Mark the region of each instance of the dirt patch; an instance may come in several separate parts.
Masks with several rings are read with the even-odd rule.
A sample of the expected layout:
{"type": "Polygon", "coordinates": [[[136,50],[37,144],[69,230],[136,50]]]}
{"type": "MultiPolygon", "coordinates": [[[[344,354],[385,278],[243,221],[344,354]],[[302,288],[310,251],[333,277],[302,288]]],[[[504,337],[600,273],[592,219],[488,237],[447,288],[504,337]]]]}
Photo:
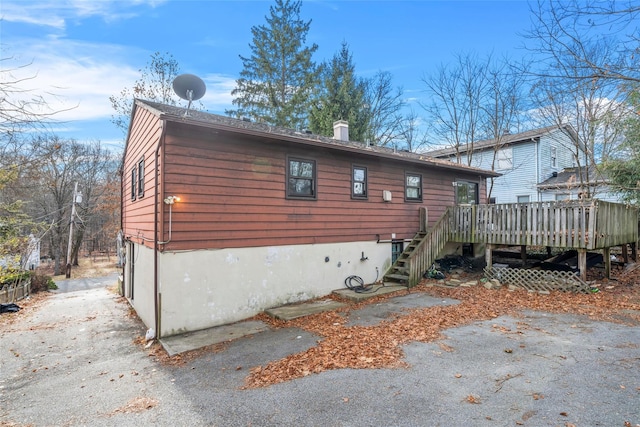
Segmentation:
{"type": "MultiPolygon", "coordinates": [[[[102,277],[121,270],[116,264],[117,259],[115,256],[97,255],[79,257],[79,266],[72,266],[72,278],[85,278],[102,277]]],[[[48,264],[43,264],[37,269],[38,273],[50,276],[55,280],[65,280],[65,274],[54,276],[54,267],[52,262],[48,264]]]]}

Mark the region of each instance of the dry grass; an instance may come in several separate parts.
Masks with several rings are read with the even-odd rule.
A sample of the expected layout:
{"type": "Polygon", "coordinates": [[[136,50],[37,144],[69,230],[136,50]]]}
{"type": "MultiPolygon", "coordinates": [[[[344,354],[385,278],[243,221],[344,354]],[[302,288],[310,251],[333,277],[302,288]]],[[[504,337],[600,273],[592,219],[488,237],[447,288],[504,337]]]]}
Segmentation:
{"type": "MultiPolygon", "coordinates": [[[[72,266],[71,275],[72,278],[82,278],[101,277],[121,270],[116,265],[116,258],[114,255],[108,256],[100,254],[101,255],[96,255],[79,257],[79,266],[72,266]]],[[[54,272],[53,263],[41,265],[38,269],[38,273],[50,276],[56,281],[65,279],[65,274],[54,276],[54,272]]]]}

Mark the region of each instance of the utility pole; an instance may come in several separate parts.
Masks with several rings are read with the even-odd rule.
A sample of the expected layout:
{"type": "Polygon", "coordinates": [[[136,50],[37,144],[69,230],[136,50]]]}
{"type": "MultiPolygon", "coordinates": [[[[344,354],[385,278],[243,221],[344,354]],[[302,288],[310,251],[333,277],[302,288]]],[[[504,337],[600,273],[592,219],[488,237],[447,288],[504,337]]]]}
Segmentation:
{"type": "Polygon", "coordinates": [[[75,219],[76,213],[76,201],[78,194],[77,189],[78,191],[78,184],[76,181],[73,195],[71,216],[70,219],[70,225],[67,255],[66,273],[65,275],[66,279],[71,277],[71,259],[72,245],[73,227],[75,219]]]}

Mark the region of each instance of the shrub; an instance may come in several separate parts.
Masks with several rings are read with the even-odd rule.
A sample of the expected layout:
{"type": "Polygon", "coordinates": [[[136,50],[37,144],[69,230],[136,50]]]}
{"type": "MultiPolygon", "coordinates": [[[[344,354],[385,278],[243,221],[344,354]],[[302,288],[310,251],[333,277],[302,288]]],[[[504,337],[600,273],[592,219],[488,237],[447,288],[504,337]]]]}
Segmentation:
{"type": "Polygon", "coordinates": [[[6,286],[14,286],[27,279],[32,276],[30,271],[11,269],[0,269],[0,290],[6,286]]]}
{"type": "Polygon", "coordinates": [[[31,279],[31,292],[35,293],[44,291],[57,289],[57,286],[51,277],[46,275],[38,274],[34,274],[31,279]]]}

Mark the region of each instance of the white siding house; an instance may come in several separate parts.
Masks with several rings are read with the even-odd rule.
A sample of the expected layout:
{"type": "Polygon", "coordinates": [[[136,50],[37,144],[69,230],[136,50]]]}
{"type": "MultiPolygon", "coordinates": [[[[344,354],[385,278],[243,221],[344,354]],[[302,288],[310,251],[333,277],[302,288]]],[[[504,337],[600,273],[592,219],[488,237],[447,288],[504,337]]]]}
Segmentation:
{"type": "MultiPolygon", "coordinates": [[[[533,202],[547,200],[538,184],[566,169],[577,166],[577,145],[575,132],[569,127],[550,126],[516,134],[505,134],[501,138],[474,142],[470,166],[497,171],[503,175],[497,178],[487,178],[487,195],[492,203],[533,202]]],[[[462,148],[457,154],[453,148],[448,148],[425,153],[436,158],[447,159],[453,162],[467,163],[468,150],[462,148]]],[[[584,164],[584,158],[581,158],[580,165],[584,164]]]]}

